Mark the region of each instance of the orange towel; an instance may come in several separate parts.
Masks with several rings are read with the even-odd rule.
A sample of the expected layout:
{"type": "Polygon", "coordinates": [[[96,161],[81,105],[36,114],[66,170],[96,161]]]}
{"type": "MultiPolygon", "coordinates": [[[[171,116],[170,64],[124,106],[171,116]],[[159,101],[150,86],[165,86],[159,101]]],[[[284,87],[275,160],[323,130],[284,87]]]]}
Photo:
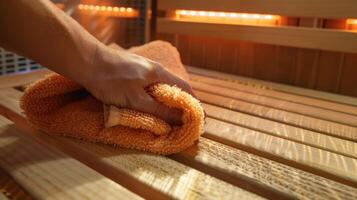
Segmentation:
{"type": "MultiPolygon", "coordinates": [[[[160,119],[148,114],[128,109],[110,106],[106,115],[109,125],[105,127],[105,116],[102,102],[98,101],[79,85],[75,82],[57,74],[53,74],[35,83],[27,88],[21,100],[21,107],[24,111],[30,123],[49,134],[55,134],[78,138],[93,142],[99,142],[117,145],[128,148],[143,150],[160,154],[170,154],[179,152],[187,148],[195,143],[203,132],[204,118],[204,113],[199,101],[190,95],[176,87],[163,84],[157,84],[150,87],[148,91],[154,98],[170,107],[176,108],[182,110],[182,120],[183,124],[179,126],[172,126],[160,119]]],[[[168,43],[160,41],[156,41],[148,44],[130,49],[131,52],[143,56],[160,63],[176,74],[187,80],[188,76],[180,60],[179,55],[176,49],[168,43]]]]}

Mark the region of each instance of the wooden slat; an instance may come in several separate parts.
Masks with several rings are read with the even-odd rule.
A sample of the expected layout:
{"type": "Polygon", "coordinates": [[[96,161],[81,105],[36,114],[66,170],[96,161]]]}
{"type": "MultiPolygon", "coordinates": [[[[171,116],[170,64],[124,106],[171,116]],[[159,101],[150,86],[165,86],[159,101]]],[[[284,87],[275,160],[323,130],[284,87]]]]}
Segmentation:
{"type": "Polygon", "coordinates": [[[23,74],[19,74],[9,75],[0,76],[0,88],[7,88],[12,87],[25,85],[33,82],[51,73],[52,72],[46,69],[40,69],[42,70],[37,70],[33,72],[28,72],[23,74]]]}
{"type": "MultiPolygon", "coordinates": [[[[174,198],[182,199],[187,198],[216,199],[222,198],[233,199],[237,198],[248,199],[259,199],[259,196],[241,189],[218,179],[205,174],[196,170],[164,157],[136,151],[118,148],[114,148],[109,145],[94,144],[66,138],[53,136],[49,136],[42,139],[58,148],[100,172],[104,175],[146,198],[153,198],[157,199],[174,198]]],[[[22,93],[11,88],[1,90],[0,107],[0,113],[6,116],[22,127],[25,123],[25,119],[17,102],[22,93]]],[[[34,132],[31,134],[45,135],[34,132]]]]}
{"type": "Polygon", "coordinates": [[[282,110],[272,108],[258,105],[247,102],[234,99],[230,98],[222,97],[210,93],[199,91],[194,92],[200,100],[207,103],[212,104],[223,107],[228,109],[237,111],[260,117],[274,121],[278,121],[281,125],[286,124],[293,125],[293,126],[322,133],[349,140],[357,142],[357,128],[332,122],[294,113],[287,112],[282,110]]]}
{"type": "MultiPolygon", "coordinates": [[[[258,192],[271,198],[314,198],[318,199],[335,198],[355,198],[350,193],[355,193],[356,189],[315,175],[250,154],[203,138],[200,142],[199,146],[195,146],[179,154],[172,156],[172,158],[191,166],[236,185],[258,192]]],[[[114,149],[110,146],[106,145],[100,145],[62,138],[58,138],[60,144],[68,143],[67,147],[61,147],[69,154],[74,154],[73,148],[76,147],[76,154],[82,155],[79,159],[89,165],[115,179],[118,170],[125,171],[132,173],[141,180],[153,184],[153,187],[160,185],[160,180],[164,179],[166,182],[163,187],[171,191],[176,189],[173,183],[177,183],[176,188],[185,187],[175,181],[180,176],[186,187],[185,175],[177,176],[174,173],[178,171],[182,172],[181,165],[177,163],[173,165],[161,157],[133,151],[121,149],[114,149]],[[155,171],[156,167],[166,172],[155,171]],[[138,169],[137,165],[140,165],[140,171],[134,169],[138,169]],[[91,160],[95,157],[95,164],[91,160]]],[[[202,182],[206,187],[213,185],[212,181],[207,182],[195,175],[192,168],[189,173],[183,169],[184,174],[193,174],[189,176],[196,181],[193,182],[202,182]]],[[[8,108],[13,110],[11,116],[20,114],[19,108],[8,108]]],[[[230,194],[230,187],[224,189],[230,194]]],[[[225,197],[218,193],[220,199],[225,197]]],[[[198,190],[206,193],[202,188],[198,190]]],[[[217,196],[210,196],[211,199],[217,196]]],[[[4,100],[0,105],[4,105],[4,100]]],[[[17,121],[22,119],[17,117],[17,121]]],[[[216,184],[211,187],[217,187],[216,184]]]]}
{"type": "MultiPolygon", "coordinates": [[[[249,93],[249,91],[242,91],[223,88],[222,90],[220,86],[211,85],[211,90],[220,95],[232,98],[242,100],[261,105],[274,108],[296,113],[316,118],[330,121],[351,126],[357,127],[357,115],[348,114],[311,106],[292,102],[287,101],[255,94],[249,93]]],[[[204,88],[203,84],[200,85],[193,83],[197,89],[205,91],[209,91],[207,85],[204,88]]]]}
{"type": "Polygon", "coordinates": [[[326,29],[321,29],[313,28],[280,26],[276,27],[272,26],[259,26],[231,24],[219,24],[215,23],[167,19],[162,18],[157,20],[157,32],[161,33],[184,34],[204,36],[213,37],[217,37],[227,39],[256,42],[260,43],[304,48],[346,52],[357,53],[357,33],[350,31],[326,29]]]}
{"type": "Polygon", "coordinates": [[[238,96],[234,94],[241,94],[243,97],[237,97],[259,104],[263,104],[268,106],[291,111],[306,115],[310,115],[319,118],[324,117],[319,113],[326,113],[335,115],[337,116],[325,116],[327,120],[336,120],[339,122],[344,123],[351,122],[351,124],[356,124],[355,120],[352,120],[357,117],[357,106],[352,106],[346,105],[310,98],[302,96],[279,92],[280,91],[275,91],[269,88],[264,88],[264,85],[259,85],[236,83],[231,82],[212,78],[209,78],[202,76],[191,75],[190,78],[194,81],[202,82],[202,84],[208,84],[212,86],[212,88],[225,88],[225,90],[234,92],[228,95],[233,96],[238,96]],[[305,110],[299,110],[294,107],[303,108],[305,110]]]}
{"type": "Polygon", "coordinates": [[[235,93],[236,91],[223,88],[195,82],[192,82],[192,86],[197,89],[195,93],[201,101],[241,112],[276,121],[280,123],[287,124],[306,129],[311,130],[357,142],[357,128],[350,126],[341,124],[312,117],[307,116],[303,114],[294,113],[266,106],[263,106],[245,101],[251,98],[258,98],[254,96],[253,97],[245,96],[245,93],[240,93],[236,95],[240,97],[239,99],[229,98],[230,94],[235,93]],[[220,96],[216,95],[219,94],[220,96]]]}
{"type": "Polygon", "coordinates": [[[234,124],[228,123],[208,117],[206,120],[206,131],[205,136],[234,147],[241,148],[245,150],[292,166],[327,177],[334,180],[339,181],[352,186],[357,187],[357,160],[349,157],[344,156],[306,145],[267,134],[261,132],[238,126],[234,124]]]}
{"type": "Polygon", "coordinates": [[[231,12],[263,13],[268,14],[275,14],[287,16],[315,17],[328,18],[340,18],[357,17],[357,2],[353,0],[345,0],[341,1],[337,0],[311,0],[307,1],[299,0],[267,0],[263,1],[259,0],[194,0],[196,1],[188,0],[158,0],[158,9],[163,10],[181,9],[196,10],[224,11],[231,12]]]}
{"type": "Polygon", "coordinates": [[[357,98],[340,95],[313,90],[302,88],[281,84],[265,81],[224,73],[202,69],[194,67],[187,66],[188,71],[192,74],[199,76],[201,80],[207,83],[228,87],[233,89],[238,88],[241,90],[250,91],[252,93],[259,94],[259,95],[272,97],[302,104],[312,105],[312,106],[339,111],[355,115],[357,115],[357,98]],[[263,90],[256,87],[246,87],[239,83],[245,83],[251,85],[263,86],[265,88],[269,88],[272,90],[263,90]]]}
{"type": "Polygon", "coordinates": [[[4,169],[36,199],[87,199],[91,198],[104,199],[116,199],[120,198],[137,199],[141,199],[140,197],[108,179],[74,159],[60,152],[49,146],[39,144],[30,137],[23,134],[20,130],[15,127],[13,123],[1,116],[0,117],[0,167],[4,169]]]}
{"type": "MultiPolygon", "coordinates": [[[[345,140],[311,131],[291,126],[249,115],[218,107],[208,104],[204,103],[204,108],[208,116],[251,129],[255,130],[279,137],[294,141],[312,146],[346,156],[357,158],[357,143],[351,141],[345,140]]],[[[236,104],[231,107],[240,106],[236,104]]],[[[209,98],[214,98],[213,95],[209,98]]]]}

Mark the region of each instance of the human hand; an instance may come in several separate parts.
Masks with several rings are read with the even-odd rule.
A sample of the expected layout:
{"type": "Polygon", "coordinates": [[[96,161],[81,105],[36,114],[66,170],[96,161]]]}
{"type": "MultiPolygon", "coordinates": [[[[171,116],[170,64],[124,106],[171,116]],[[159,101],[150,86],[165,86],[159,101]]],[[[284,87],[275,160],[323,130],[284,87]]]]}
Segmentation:
{"type": "Polygon", "coordinates": [[[188,83],[168,71],[158,63],[137,55],[123,51],[110,49],[107,47],[98,49],[97,55],[93,64],[82,80],[85,79],[82,83],[94,96],[106,104],[110,105],[114,105],[118,107],[128,108],[152,114],[172,124],[181,124],[181,113],[179,110],[170,108],[163,104],[153,99],[150,95],[145,92],[145,88],[156,83],[165,83],[171,85],[175,85],[190,94],[193,94],[192,89],[188,83]]]}

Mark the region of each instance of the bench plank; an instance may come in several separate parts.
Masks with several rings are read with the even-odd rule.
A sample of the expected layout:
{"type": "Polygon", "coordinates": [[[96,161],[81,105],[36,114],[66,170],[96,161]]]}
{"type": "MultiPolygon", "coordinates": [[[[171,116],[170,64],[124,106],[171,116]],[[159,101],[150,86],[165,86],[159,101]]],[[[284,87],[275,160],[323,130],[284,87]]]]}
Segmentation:
{"type": "Polygon", "coordinates": [[[334,137],[311,131],[287,125],[253,116],[223,108],[204,103],[203,102],[203,106],[207,114],[207,116],[244,127],[264,133],[272,135],[289,140],[297,142],[332,152],[354,158],[357,158],[357,143],[355,142],[334,137]]]}
{"type": "Polygon", "coordinates": [[[213,93],[222,96],[245,101],[256,104],[282,110],[312,117],[316,118],[330,121],[351,126],[357,127],[357,115],[354,115],[335,111],[317,107],[302,104],[265,96],[260,95],[251,93],[244,91],[240,91],[239,88],[235,89],[225,88],[221,86],[217,86],[212,84],[206,85],[208,84],[196,84],[192,81],[192,85],[197,89],[204,91],[213,93]]]}
{"type": "Polygon", "coordinates": [[[1,116],[0,117],[0,167],[4,169],[36,199],[85,199],[92,198],[105,199],[103,198],[112,199],[124,198],[133,199],[141,199],[140,197],[123,187],[108,179],[74,159],[58,151],[52,147],[44,145],[38,143],[15,127],[13,123],[1,116]],[[94,192],[98,190],[102,192],[94,192]]]}
{"type": "MultiPolygon", "coordinates": [[[[254,192],[259,192],[263,195],[272,194],[279,197],[296,197],[306,195],[313,195],[315,193],[322,198],[336,196],[342,197],[349,193],[352,188],[330,180],[308,173],[302,173],[302,171],[250,154],[244,152],[237,149],[230,149],[228,152],[229,147],[203,138],[199,144],[200,148],[196,151],[188,150],[174,156],[172,158],[210,174],[233,184],[253,190],[261,190],[254,192]],[[283,167],[285,171],[290,171],[296,181],[301,184],[296,184],[299,189],[291,188],[284,185],[291,177],[287,177],[288,174],[284,173],[279,176],[272,174],[258,173],[261,169],[256,166],[267,166],[267,170],[271,170],[275,165],[283,167]],[[235,159],[239,158],[249,165],[239,165],[239,161],[230,163],[230,159],[223,160],[220,158],[234,154],[238,156],[240,152],[241,156],[231,157],[235,159]],[[314,184],[322,182],[331,185],[331,193],[326,193],[324,188],[327,186],[319,186],[314,184]],[[213,144],[218,148],[223,150],[212,154],[212,148],[213,144]],[[339,189],[335,191],[332,186],[336,185],[342,186],[344,193],[339,189]],[[311,182],[311,178],[324,181],[311,182]],[[315,189],[320,192],[311,191],[311,188],[315,189]],[[314,187],[301,187],[309,185],[314,187]],[[193,152],[199,152],[199,154],[193,154],[193,152]],[[232,171],[232,166],[236,169],[232,171]],[[251,171],[253,168],[257,172],[251,171]],[[244,155],[250,155],[245,158],[244,155]]],[[[60,137],[55,139],[61,144],[69,143],[66,147],[61,147],[69,154],[81,154],[77,158],[94,168],[104,173],[111,171],[111,173],[107,175],[116,180],[113,174],[113,170],[125,171],[128,173],[135,173],[138,178],[145,176],[137,171],[132,172],[132,169],[136,169],[138,163],[147,163],[143,169],[148,174],[159,173],[146,169],[149,167],[154,169],[159,167],[168,170],[164,166],[168,165],[172,169],[172,164],[164,162],[156,156],[124,149],[114,149],[110,146],[87,143],[60,137]],[[95,156],[96,163],[91,162],[95,156]],[[126,166],[122,164],[127,162],[126,166]],[[131,155],[135,154],[135,158],[131,155]]],[[[157,182],[157,179],[147,175],[145,179],[148,183],[157,182]]],[[[15,112],[22,112],[17,108],[10,108],[15,112]]],[[[18,91],[13,90],[13,92],[22,93],[18,91]]],[[[174,173],[169,170],[170,174],[174,173]]]]}
{"type": "MultiPolygon", "coordinates": [[[[112,148],[114,146],[89,143],[83,141],[70,139],[64,137],[48,136],[42,138],[45,142],[57,147],[61,150],[100,172],[113,180],[146,198],[154,198],[158,199],[173,198],[191,198],[218,199],[223,197],[229,199],[239,198],[246,199],[258,199],[261,197],[237,187],[172,160],[165,157],[121,148],[112,148]],[[196,181],[188,182],[191,178],[196,181]],[[156,191],[161,193],[152,193],[156,191]]],[[[6,116],[20,126],[27,126],[25,119],[19,106],[16,102],[22,93],[12,88],[0,90],[0,113],[6,116]]],[[[37,134],[36,132],[31,134],[37,134]]]]}
{"type": "MultiPolygon", "coordinates": [[[[206,92],[202,90],[197,90],[195,89],[195,94],[199,97],[201,101],[222,107],[244,113],[260,117],[281,123],[290,125],[298,127],[305,129],[314,131],[353,141],[357,141],[357,128],[355,127],[342,124],[307,116],[301,114],[289,112],[283,110],[272,108],[267,106],[263,106],[248,102],[222,96],[215,95],[214,91],[210,90],[206,92]]],[[[221,92],[223,92],[224,88],[220,88],[221,92]]],[[[234,91],[227,91],[228,93],[234,91]]],[[[193,85],[197,85],[194,82],[193,85]]],[[[209,88],[209,86],[205,88],[209,88]]]]}
{"type": "Polygon", "coordinates": [[[234,147],[241,148],[245,150],[270,159],[278,161],[291,166],[311,172],[352,186],[357,187],[357,160],[355,159],[327,151],[306,145],[267,134],[249,129],[208,117],[206,120],[206,130],[205,137],[209,138],[234,147]]]}
{"type": "MultiPolygon", "coordinates": [[[[202,138],[198,145],[190,148],[183,154],[174,155],[175,159],[179,160],[189,165],[198,165],[208,171],[214,169],[220,169],[226,173],[226,175],[232,179],[237,179],[246,180],[241,184],[246,184],[251,181],[248,179],[259,180],[259,183],[267,187],[271,187],[290,195],[294,198],[301,199],[327,199],[332,198],[353,199],[357,197],[357,189],[304,171],[267,159],[255,155],[232,147],[230,147],[208,139],[202,138]]],[[[226,127],[220,127],[221,129],[226,129],[226,127]]],[[[208,125],[213,124],[208,121],[208,125]]]]}
{"type": "Polygon", "coordinates": [[[239,90],[270,97],[302,104],[323,108],[351,114],[357,115],[357,98],[330,93],[298,87],[277,83],[254,79],[215,71],[186,66],[186,68],[190,73],[190,77],[195,78],[195,80],[199,79],[199,81],[215,85],[239,90]]]}
{"type": "MultiPolygon", "coordinates": [[[[337,123],[319,119],[295,113],[288,112],[283,110],[276,109],[269,107],[255,104],[231,98],[215,95],[216,93],[211,90],[209,91],[213,93],[203,92],[199,90],[195,90],[195,93],[199,99],[203,102],[207,103],[228,109],[247,114],[255,116],[266,119],[260,121],[265,121],[269,120],[277,122],[275,123],[270,122],[269,124],[277,124],[281,127],[292,127],[288,125],[294,126],[293,130],[299,130],[298,132],[311,134],[313,131],[337,137],[357,142],[357,128],[337,123]],[[307,130],[298,129],[295,127],[299,127],[307,130]],[[288,124],[287,126],[283,124],[288,124]]],[[[227,94],[234,92],[235,91],[225,91],[225,89],[220,88],[221,92],[227,92],[227,94]]],[[[211,87],[203,85],[199,88],[209,88],[211,87]]],[[[322,134],[315,134],[317,138],[322,134]]],[[[263,128],[262,131],[268,131],[263,128]]],[[[194,89],[196,84],[194,83],[194,89]]]]}
{"type": "Polygon", "coordinates": [[[21,74],[6,75],[0,76],[0,88],[8,88],[13,87],[26,85],[34,82],[39,79],[44,77],[49,74],[52,73],[50,70],[44,69],[40,69],[42,70],[38,70],[28,73],[30,72],[28,72],[21,74]]]}

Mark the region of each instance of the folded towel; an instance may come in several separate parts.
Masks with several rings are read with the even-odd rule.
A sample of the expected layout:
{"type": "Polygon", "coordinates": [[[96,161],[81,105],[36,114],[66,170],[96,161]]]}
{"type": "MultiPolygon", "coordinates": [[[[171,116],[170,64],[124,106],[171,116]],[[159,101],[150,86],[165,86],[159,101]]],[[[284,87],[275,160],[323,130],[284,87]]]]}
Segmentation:
{"type": "MultiPolygon", "coordinates": [[[[170,154],[179,152],[187,148],[195,143],[203,132],[204,118],[204,113],[199,101],[187,93],[174,86],[170,86],[166,84],[157,84],[152,86],[148,89],[148,93],[158,101],[172,108],[176,108],[182,111],[182,120],[183,124],[179,126],[172,126],[160,119],[152,115],[125,108],[107,107],[108,113],[104,114],[103,103],[98,100],[88,93],[85,89],[75,82],[57,74],[53,74],[28,87],[21,99],[21,106],[31,124],[49,134],[62,135],[82,139],[93,142],[98,142],[116,145],[123,147],[148,151],[160,154],[170,154]],[[105,126],[106,120],[109,125],[105,126]]],[[[176,49],[168,43],[160,41],[156,41],[148,44],[130,49],[131,52],[143,56],[160,63],[173,73],[178,74],[183,78],[187,80],[188,76],[180,60],[179,55],[176,49]]]]}

